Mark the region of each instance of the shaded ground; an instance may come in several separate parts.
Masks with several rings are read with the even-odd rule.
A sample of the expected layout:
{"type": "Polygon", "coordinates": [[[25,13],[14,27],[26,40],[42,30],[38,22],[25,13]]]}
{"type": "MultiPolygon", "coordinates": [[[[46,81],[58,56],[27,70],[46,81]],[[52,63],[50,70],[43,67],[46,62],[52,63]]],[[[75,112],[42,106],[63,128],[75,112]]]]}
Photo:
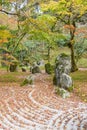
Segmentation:
{"type": "MultiPolygon", "coordinates": [[[[86,103],[82,103],[78,96],[76,96],[76,92],[73,92],[73,94],[71,94],[71,97],[67,99],[63,99],[55,94],[55,90],[53,86],[49,76],[45,74],[36,74],[35,77],[35,85],[29,86],[20,87],[20,86],[17,82],[13,83],[15,82],[10,83],[0,82],[0,130],[87,130],[87,105],[86,103]]],[[[23,75],[22,74],[17,77],[23,77],[23,75]]]]}

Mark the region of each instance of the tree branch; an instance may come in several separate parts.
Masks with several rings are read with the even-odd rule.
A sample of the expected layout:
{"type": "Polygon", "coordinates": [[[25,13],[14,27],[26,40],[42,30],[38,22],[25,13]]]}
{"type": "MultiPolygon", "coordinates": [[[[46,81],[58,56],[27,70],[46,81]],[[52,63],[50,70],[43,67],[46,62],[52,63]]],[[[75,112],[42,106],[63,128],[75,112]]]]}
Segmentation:
{"type": "Polygon", "coordinates": [[[55,17],[56,15],[57,20],[59,20],[64,23],[67,24],[67,21],[66,21],[64,16],[62,19],[61,15],[57,15],[56,13],[55,17]]]}
{"type": "Polygon", "coordinates": [[[2,12],[8,15],[19,15],[17,13],[13,13],[0,9],[0,12],[2,12]]]}
{"type": "Polygon", "coordinates": [[[26,35],[25,31],[18,40],[16,46],[13,48],[12,55],[18,46],[20,42],[24,37],[26,35]]]}

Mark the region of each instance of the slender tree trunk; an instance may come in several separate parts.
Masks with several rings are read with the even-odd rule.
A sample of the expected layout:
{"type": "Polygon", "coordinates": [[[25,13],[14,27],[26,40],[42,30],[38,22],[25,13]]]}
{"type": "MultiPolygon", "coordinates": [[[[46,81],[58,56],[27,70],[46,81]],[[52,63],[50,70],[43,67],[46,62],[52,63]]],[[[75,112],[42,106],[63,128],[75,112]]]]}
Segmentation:
{"type": "Polygon", "coordinates": [[[74,50],[74,45],[72,43],[70,47],[71,53],[71,72],[77,71],[78,70],[75,59],[74,50]]]}
{"type": "Polygon", "coordinates": [[[48,47],[48,63],[50,63],[50,47],[48,47]]]}
{"type": "Polygon", "coordinates": [[[70,33],[71,37],[69,45],[71,52],[71,72],[74,72],[78,70],[75,59],[74,48],[75,40],[74,42],[76,28],[75,22],[73,20],[72,25],[69,25],[73,27],[74,28],[70,28],[70,33]]]}

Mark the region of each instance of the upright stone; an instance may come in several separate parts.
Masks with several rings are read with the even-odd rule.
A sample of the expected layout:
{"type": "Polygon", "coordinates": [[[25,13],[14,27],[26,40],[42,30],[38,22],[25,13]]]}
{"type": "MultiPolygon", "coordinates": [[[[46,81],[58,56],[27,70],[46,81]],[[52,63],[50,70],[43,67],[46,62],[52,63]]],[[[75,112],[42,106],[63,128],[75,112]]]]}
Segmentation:
{"type": "Polygon", "coordinates": [[[72,79],[69,75],[69,74],[71,71],[71,63],[70,56],[67,55],[63,53],[59,55],[56,59],[55,69],[55,73],[54,80],[53,80],[55,85],[56,85],[61,88],[68,90],[69,90],[69,87],[70,89],[73,85],[72,79]]]}

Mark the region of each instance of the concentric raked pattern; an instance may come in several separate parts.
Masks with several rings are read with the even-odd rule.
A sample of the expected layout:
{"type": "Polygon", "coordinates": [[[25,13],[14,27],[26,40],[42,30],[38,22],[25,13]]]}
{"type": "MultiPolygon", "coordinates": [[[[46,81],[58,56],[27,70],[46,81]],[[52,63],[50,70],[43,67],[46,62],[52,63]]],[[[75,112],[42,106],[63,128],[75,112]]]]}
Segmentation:
{"type": "Polygon", "coordinates": [[[67,99],[63,99],[59,97],[56,96],[49,82],[47,85],[44,79],[44,76],[42,77],[39,75],[36,77],[39,78],[39,83],[38,85],[38,80],[36,81],[36,85],[24,87],[7,87],[9,86],[1,87],[0,90],[0,130],[87,130],[87,104],[86,104],[79,102],[74,102],[67,99]]]}

